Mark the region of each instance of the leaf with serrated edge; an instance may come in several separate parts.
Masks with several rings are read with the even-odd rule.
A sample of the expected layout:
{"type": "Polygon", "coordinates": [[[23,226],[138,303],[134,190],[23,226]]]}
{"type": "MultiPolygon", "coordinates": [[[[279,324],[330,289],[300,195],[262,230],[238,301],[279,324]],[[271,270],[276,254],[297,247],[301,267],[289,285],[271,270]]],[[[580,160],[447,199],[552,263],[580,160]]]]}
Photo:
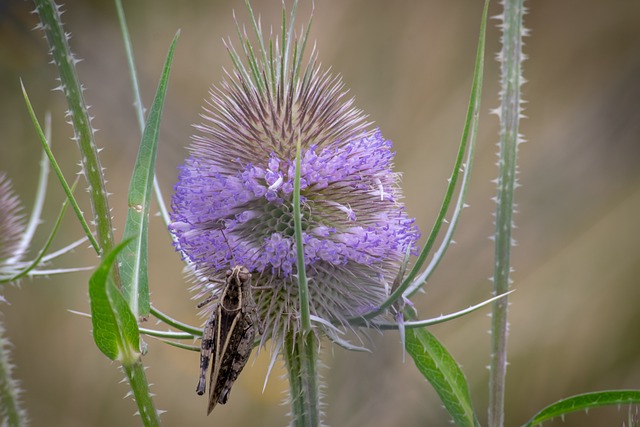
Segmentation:
{"type": "Polygon", "coordinates": [[[523,427],[534,426],[557,417],[573,412],[602,406],[640,404],[640,390],[610,390],[606,391],[594,392],[577,395],[564,399],[558,401],[548,406],[539,412],[530,420],[523,427]]]}
{"type": "Polygon", "coordinates": [[[442,344],[429,332],[425,329],[407,329],[406,334],[406,351],[413,359],[418,369],[434,388],[440,397],[445,407],[453,419],[456,425],[462,427],[471,426],[475,427],[480,425],[472,405],[468,386],[465,377],[457,363],[442,344]]]}
{"type": "Polygon", "coordinates": [[[98,348],[111,360],[119,360],[124,364],[139,358],[139,333],[136,320],[123,296],[113,282],[111,271],[117,255],[122,248],[130,242],[124,241],[108,254],[89,280],[89,290],[94,340],[98,348]]]}

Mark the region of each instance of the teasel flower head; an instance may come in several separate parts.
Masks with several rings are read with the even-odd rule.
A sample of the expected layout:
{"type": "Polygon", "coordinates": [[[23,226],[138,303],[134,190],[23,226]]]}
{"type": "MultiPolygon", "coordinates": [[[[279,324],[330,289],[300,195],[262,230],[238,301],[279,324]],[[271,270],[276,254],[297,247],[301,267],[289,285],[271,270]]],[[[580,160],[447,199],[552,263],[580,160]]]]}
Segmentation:
{"type": "Polygon", "coordinates": [[[10,181],[4,173],[0,173],[0,279],[8,279],[13,276],[18,272],[16,263],[19,262],[22,255],[20,252],[20,242],[25,229],[24,217],[22,213],[22,208],[18,197],[14,192],[10,181]]]}
{"type": "MultiPolygon", "coordinates": [[[[6,302],[2,293],[2,284],[7,282],[15,282],[14,278],[22,266],[20,262],[23,254],[21,250],[21,239],[25,230],[24,218],[19,198],[14,192],[10,181],[4,173],[0,172],[0,302],[6,302]]],[[[0,398],[3,404],[0,408],[0,425],[11,425],[27,418],[26,414],[20,403],[21,388],[18,382],[13,377],[14,366],[11,360],[10,353],[11,345],[6,336],[2,318],[0,318],[0,398]]]]}
{"type": "Polygon", "coordinates": [[[261,340],[274,339],[275,348],[281,348],[283,336],[301,329],[294,234],[293,197],[297,142],[301,145],[300,168],[301,219],[305,266],[308,280],[310,312],[317,321],[313,330],[337,339],[334,323],[348,328],[348,319],[360,316],[378,307],[386,298],[408,248],[414,246],[419,234],[403,205],[398,173],[393,172],[393,144],[367,122],[364,114],[354,107],[340,78],[321,68],[314,48],[305,66],[302,60],[308,28],[299,39],[284,30],[282,39],[263,41],[259,23],[254,22],[258,43],[254,50],[245,31],[239,31],[243,48],[240,55],[228,40],[226,44],[234,66],[219,86],[210,90],[210,97],[189,149],[190,154],[181,168],[172,201],[172,220],[170,227],[178,249],[195,268],[200,281],[194,286],[198,297],[221,291],[226,270],[235,265],[244,265],[252,272],[253,296],[266,331],[261,340]]]}

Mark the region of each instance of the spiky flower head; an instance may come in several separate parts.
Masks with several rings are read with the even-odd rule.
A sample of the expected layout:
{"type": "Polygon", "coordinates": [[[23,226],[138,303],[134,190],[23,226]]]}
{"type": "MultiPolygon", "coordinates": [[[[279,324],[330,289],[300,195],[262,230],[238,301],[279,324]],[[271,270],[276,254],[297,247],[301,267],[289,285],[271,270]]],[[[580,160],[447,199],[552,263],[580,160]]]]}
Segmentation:
{"type": "Polygon", "coordinates": [[[285,334],[300,331],[300,323],[293,208],[296,144],[301,146],[300,166],[301,218],[305,266],[308,279],[310,312],[319,320],[318,328],[330,336],[335,334],[329,322],[346,325],[349,318],[357,317],[378,307],[385,299],[407,250],[418,239],[418,232],[400,201],[399,175],[393,171],[392,144],[366,122],[366,118],[347,97],[341,78],[320,69],[314,49],[306,66],[301,65],[308,27],[304,37],[296,39],[291,30],[283,33],[282,40],[270,40],[266,49],[259,25],[254,21],[259,47],[254,50],[245,32],[242,38],[244,61],[230,43],[226,43],[234,65],[220,86],[211,90],[198,132],[189,147],[190,155],[181,168],[172,203],[173,212],[170,227],[178,249],[195,267],[203,281],[195,286],[199,297],[220,291],[225,271],[234,265],[243,265],[253,272],[254,297],[265,328],[263,339],[273,338],[278,348],[285,334]]]}
{"type": "Polygon", "coordinates": [[[10,181],[4,173],[0,173],[0,279],[9,278],[17,273],[15,263],[20,260],[19,245],[25,228],[20,201],[13,191],[10,181]]]}
{"type": "MultiPolygon", "coordinates": [[[[4,173],[0,172],[0,285],[9,281],[14,281],[14,277],[18,274],[23,266],[21,260],[24,250],[20,245],[25,229],[24,218],[19,198],[14,192],[10,181],[4,173]]],[[[26,419],[26,414],[19,402],[21,391],[18,383],[13,377],[14,366],[11,362],[10,353],[11,345],[6,336],[4,325],[0,318],[0,385],[3,404],[0,407],[0,425],[10,425],[26,419]]],[[[0,302],[6,302],[1,292],[2,287],[0,286],[0,302]]]]}

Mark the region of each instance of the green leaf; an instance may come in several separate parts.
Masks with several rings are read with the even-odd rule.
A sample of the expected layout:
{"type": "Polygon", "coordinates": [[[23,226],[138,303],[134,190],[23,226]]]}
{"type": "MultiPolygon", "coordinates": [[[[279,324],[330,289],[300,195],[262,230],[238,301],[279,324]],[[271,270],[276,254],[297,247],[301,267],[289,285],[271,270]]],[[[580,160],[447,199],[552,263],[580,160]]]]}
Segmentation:
{"type": "MultiPolygon", "coordinates": [[[[119,20],[129,70],[132,86],[132,93],[134,97],[134,103],[137,120],[142,134],[145,126],[144,111],[144,107],[142,102],[133,53],[132,45],[129,34],[123,9],[121,0],[115,0],[115,5],[119,20]]],[[[154,190],[161,216],[165,226],[168,226],[170,219],[169,213],[166,205],[159,185],[156,178],[154,179],[154,190]]],[[[169,234],[168,227],[167,234],[169,234]]]]}
{"type": "Polygon", "coordinates": [[[89,226],[82,213],[70,187],[65,178],[51,150],[49,142],[36,116],[23,83],[21,79],[21,86],[24,99],[33,124],[38,135],[44,151],[59,180],[61,185],[67,196],[86,235],[96,252],[100,254],[100,248],[98,243],[92,233],[89,226]]]}
{"type": "Polygon", "coordinates": [[[111,360],[119,360],[125,365],[133,363],[140,355],[139,333],[136,319],[119,289],[115,286],[111,272],[117,255],[130,241],[124,241],[106,255],[103,261],[91,277],[89,281],[89,290],[94,340],[98,348],[111,360]]]}
{"type": "Polygon", "coordinates": [[[475,150],[480,110],[483,79],[486,25],[489,1],[486,0],[481,21],[473,79],[466,117],[456,159],[452,171],[448,186],[441,204],[438,214],[425,243],[411,269],[400,286],[396,287],[386,300],[379,307],[359,317],[367,320],[375,318],[386,310],[403,296],[409,297],[419,291],[442,259],[451,243],[455,229],[465,204],[466,193],[469,186],[475,150]],[[460,177],[462,179],[456,203],[445,235],[424,272],[419,275],[420,270],[440,237],[442,226],[447,222],[446,217],[455,194],[460,177]]]}
{"type": "Polygon", "coordinates": [[[429,332],[425,329],[406,329],[406,349],[413,359],[418,369],[434,388],[457,426],[480,426],[472,405],[468,386],[464,375],[457,363],[442,344],[429,332]]]}
{"type": "Polygon", "coordinates": [[[615,405],[640,404],[640,390],[611,390],[607,391],[594,392],[577,395],[564,399],[558,401],[553,404],[548,406],[539,412],[524,425],[524,427],[530,427],[563,415],[569,413],[601,406],[615,405]]]}
{"type": "Polygon", "coordinates": [[[131,79],[136,115],[141,132],[143,132],[145,126],[144,113],[144,109],[141,97],[137,74],[133,54],[133,50],[121,0],[115,0],[115,4],[123,40],[129,71],[129,75],[131,79]]]}
{"type": "Polygon", "coordinates": [[[168,53],[163,72],[145,127],[130,184],[128,199],[128,212],[123,239],[131,239],[131,243],[126,246],[120,256],[120,270],[123,292],[136,318],[149,316],[150,309],[147,264],[148,266],[147,249],[149,209],[151,199],[160,123],[174,51],[178,36],[178,31],[173,40],[168,53]]]}

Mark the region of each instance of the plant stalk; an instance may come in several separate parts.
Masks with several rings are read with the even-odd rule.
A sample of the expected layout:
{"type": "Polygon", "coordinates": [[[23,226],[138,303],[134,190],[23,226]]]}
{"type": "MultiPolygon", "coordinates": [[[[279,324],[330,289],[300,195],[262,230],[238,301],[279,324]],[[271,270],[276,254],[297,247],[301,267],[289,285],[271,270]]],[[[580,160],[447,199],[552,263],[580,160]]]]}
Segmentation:
{"type": "Polygon", "coordinates": [[[318,365],[319,347],[318,339],[313,332],[306,334],[289,332],[286,336],[283,354],[289,378],[292,427],[318,427],[321,423],[318,365]]]}
{"type": "MultiPolygon", "coordinates": [[[[102,166],[100,162],[86,103],[83,96],[83,90],[76,72],[75,65],[78,61],[71,51],[68,42],[69,36],[64,31],[60,17],[60,8],[51,0],[35,0],[36,9],[41,19],[41,25],[50,46],[53,59],[58,69],[61,83],[58,89],[62,90],[66,97],[69,109],[68,113],[74,132],[74,138],[81,153],[82,165],[82,170],[88,182],[91,203],[93,210],[97,235],[100,246],[99,253],[101,257],[113,248],[113,236],[111,218],[102,166]]],[[[114,266],[114,275],[118,284],[117,266],[114,266]]]]}
{"type": "Polygon", "coordinates": [[[127,377],[139,411],[139,414],[145,427],[156,427],[160,426],[159,414],[155,409],[149,390],[149,386],[141,359],[138,359],[132,363],[123,363],[122,366],[127,377]]]}
{"type": "MultiPolygon", "coordinates": [[[[519,125],[521,106],[521,89],[522,79],[521,66],[523,59],[522,49],[524,0],[503,0],[502,31],[502,49],[498,57],[501,65],[501,87],[500,92],[501,104],[499,108],[500,126],[497,197],[495,245],[494,282],[493,292],[496,296],[509,291],[511,266],[510,259],[510,252],[512,244],[512,221],[516,183],[517,148],[519,141],[519,125]]],[[[508,300],[504,297],[493,303],[491,334],[490,389],[488,419],[490,427],[502,427],[504,423],[505,382],[507,362],[508,300]]]]}

